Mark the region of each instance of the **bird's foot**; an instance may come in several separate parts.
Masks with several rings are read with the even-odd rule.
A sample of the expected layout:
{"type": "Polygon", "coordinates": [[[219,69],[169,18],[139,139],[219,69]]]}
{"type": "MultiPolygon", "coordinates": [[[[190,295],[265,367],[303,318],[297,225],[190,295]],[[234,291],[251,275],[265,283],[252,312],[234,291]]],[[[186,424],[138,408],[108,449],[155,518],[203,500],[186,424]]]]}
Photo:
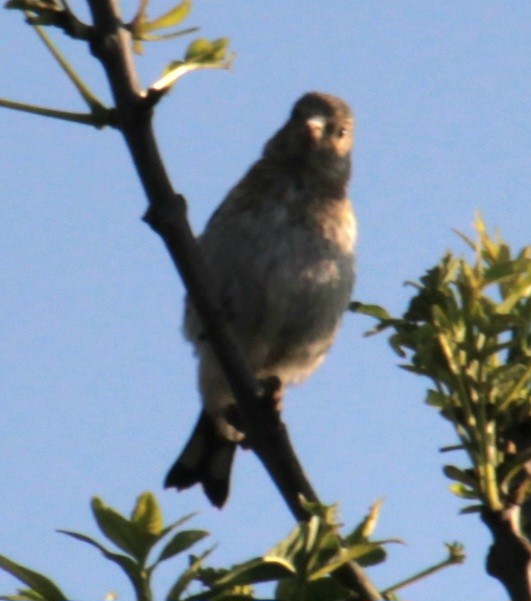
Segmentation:
{"type": "Polygon", "coordinates": [[[281,380],[276,376],[271,376],[259,381],[262,386],[262,396],[269,406],[275,413],[280,414],[282,408],[283,388],[281,380]]]}

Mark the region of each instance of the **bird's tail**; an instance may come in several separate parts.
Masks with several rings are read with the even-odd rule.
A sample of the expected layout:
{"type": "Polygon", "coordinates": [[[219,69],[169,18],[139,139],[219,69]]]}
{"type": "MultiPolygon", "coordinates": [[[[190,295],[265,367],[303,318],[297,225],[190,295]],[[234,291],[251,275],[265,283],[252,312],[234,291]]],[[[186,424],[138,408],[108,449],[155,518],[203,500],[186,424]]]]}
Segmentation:
{"type": "Polygon", "coordinates": [[[166,488],[175,487],[179,490],[187,488],[197,483],[201,483],[205,493],[213,505],[221,508],[226,501],[229,491],[231,469],[236,445],[219,434],[211,417],[202,410],[195,427],[184,449],[167,474],[164,484],[166,488]]]}

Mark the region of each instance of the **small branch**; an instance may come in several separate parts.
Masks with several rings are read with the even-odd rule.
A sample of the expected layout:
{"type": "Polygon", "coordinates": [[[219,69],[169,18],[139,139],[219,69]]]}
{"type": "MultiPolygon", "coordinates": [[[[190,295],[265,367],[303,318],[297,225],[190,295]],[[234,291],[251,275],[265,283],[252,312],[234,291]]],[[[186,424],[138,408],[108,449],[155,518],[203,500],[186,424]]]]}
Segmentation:
{"type": "MultiPolygon", "coordinates": [[[[75,39],[89,41],[93,33],[93,28],[79,20],[69,7],[65,0],[62,0],[62,9],[37,6],[35,3],[29,2],[24,10],[26,14],[26,20],[30,25],[34,26],[40,23],[57,27],[63,30],[66,35],[75,39]]],[[[6,8],[11,8],[8,3],[6,8]]]]}
{"type": "Polygon", "coordinates": [[[6,108],[61,120],[88,125],[98,128],[102,128],[108,125],[113,127],[114,121],[112,109],[106,109],[106,114],[100,114],[97,116],[91,113],[80,113],[47,108],[29,104],[12,101],[0,98],[0,106],[6,108]]]}
{"type": "MultiPolygon", "coordinates": [[[[44,30],[39,24],[39,16],[35,16],[36,9],[28,3],[28,8],[23,10],[27,20],[62,69],[66,74],[90,109],[90,113],[83,113],[53,109],[32,104],[18,102],[0,98],[0,106],[5,108],[76,123],[90,125],[100,129],[106,126],[115,126],[114,119],[115,111],[104,106],[82,80],[61,53],[44,30]]],[[[56,24],[57,15],[67,14],[79,23],[64,1],[64,11],[59,11],[47,8],[41,8],[39,12],[44,20],[51,20],[51,24],[56,24]]]]}
{"type": "Polygon", "coordinates": [[[420,572],[413,576],[403,580],[381,591],[381,594],[385,597],[398,590],[415,583],[441,570],[453,565],[461,564],[465,560],[465,556],[463,552],[463,547],[459,543],[447,544],[449,552],[448,558],[420,572]]]}
{"type": "Polygon", "coordinates": [[[191,62],[183,62],[172,68],[162,77],[151,85],[147,92],[148,96],[152,95],[159,96],[162,94],[167,93],[180,78],[187,73],[198,70],[211,70],[215,69],[224,70],[228,70],[231,68],[233,57],[230,57],[225,60],[216,63],[212,62],[201,63],[191,62]]]}
{"type": "Polygon", "coordinates": [[[105,112],[107,109],[91,91],[60,52],[42,27],[34,24],[34,30],[73,84],[93,114],[105,112]]]}

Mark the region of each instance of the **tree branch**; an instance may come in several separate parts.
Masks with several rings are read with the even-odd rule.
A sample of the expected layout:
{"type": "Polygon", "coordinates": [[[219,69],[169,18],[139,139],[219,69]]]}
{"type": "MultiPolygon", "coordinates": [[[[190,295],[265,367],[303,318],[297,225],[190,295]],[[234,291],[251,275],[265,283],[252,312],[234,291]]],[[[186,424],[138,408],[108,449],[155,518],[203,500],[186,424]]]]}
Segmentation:
{"type": "MultiPolygon", "coordinates": [[[[90,41],[92,53],[100,60],[106,72],[116,105],[117,126],[122,132],[147,197],[149,206],[145,219],[162,238],[181,276],[211,344],[231,386],[239,408],[249,444],[265,466],[296,519],[305,520],[309,516],[298,499],[301,494],[310,501],[319,501],[306,477],[290,442],[286,428],[273,408],[272,396],[253,378],[239,347],[227,324],[211,284],[214,280],[201,256],[199,249],[186,217],[186,203],[183,197],[174,192],[162,161],[152,128],[152,107],[140,90],[130,48],[130,35],[123,26],[117,0],[88,0],[94,23],[94,33],[90,41]]],[[[381,596],[358,565],[350,564],[337,573],[346,586],[357,593],[357,598],[363,601],[377,601],[381,596]]]]}
{"type": "MultiPolygon", "coordinates": [[[[531,459],[522,465],[518,475],[514,477],[504,502],[504,507],[501,511],[483,510],[481,518],[490,530],[494,540],[487,557],[486,568],[488,573],[504,585],[512,601],[529,601],[531,597],[531,543],[529,539],[531,511],[531,502],[528,491],[531,484],[531,459]]],[[[524,419],[506,432],[507,453],[516,457],[529,453],[531,449],[531,416],[524,419]]]]}
{"type": "MultiPolygon", "coordinates": [[[[55,26],[63,30],[66,35],[75,39],[85,40],[89,40],[93,33],[93,29],[89,26],[77,18],[70,8],[65,0],[60,1],[61,6],[43,3],[39,5],[39,3],[27,0],[23,9],[26,15],[26,21],[33,26],[43,24],[55,26]]],[[[6,2],[6,8],[22,8],[19,6],[11,6],[11,2],[6,2]]]]}
{"type": "Polygon", "coordinates": [[[517,505],[511,508],[496,512],[486,510],[482,511],[482,520],[489,528],[495,541],[490,548],[486,563],[487,572],[502,583],[505,587],[512,601],[529,601],[531,597],[531,544],[519,533],[520,509],[517,505]]]}

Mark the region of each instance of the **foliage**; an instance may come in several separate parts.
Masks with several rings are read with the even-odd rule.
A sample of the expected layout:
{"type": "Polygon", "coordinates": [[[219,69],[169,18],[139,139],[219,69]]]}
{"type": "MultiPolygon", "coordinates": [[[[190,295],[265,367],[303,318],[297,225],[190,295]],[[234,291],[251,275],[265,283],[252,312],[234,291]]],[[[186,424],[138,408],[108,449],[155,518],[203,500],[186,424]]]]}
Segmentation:
{"type": "Polygon", "coordinates": [[[530,445],[518,445],[518,434],[531,428],[531,245],[514,256],[502,238],[489,236],[480,217],[476,221],[477,238],[475,242],[460,233],[461,238],[474,250],[475,258],[472,264],[449,253],[412,286],[417,290],[402,318],[392,318],[380,307],[356,304],[352,309],[375,317],[380,323],[369,333],[390,329],[394,330],[390,342],[395,351],[409,361],[402,367],[413,373],[429,377],[433,384],[427,395],[426,402],[452,423],[459,438],[459,445],[450,449],[464,449],[472,465],[465,468],[447,464],[444,473],[455,482],[450,489],[458,496],[476,501],[474,505],[466,507],[463,512],[477,511],[483,508],[495,511],[510,503],[522,504],[531,497],[531,483],[524,467],[531,459],[530,445]]]}
{"type": "MultiPolygon", "coordinates": [[[[304,506],[311,515],[309,521],[299,523],[286,538],[269,551],[266,555],[236,567],[220,580],[214,583],[212,591],[215,595],[217,586],[227,583],[232,584],[234,577],[239,582],[247,582],[248,575],[253,575],[258,566],[266,566],[271,563],[284,567],[285,571],[282,578],[274,578],[278,581],[275,598],[281,601],[311,601],[319,599],[333,601],[348,598],[349,591],[331,576],[337,569],[353,560],[364,566],[373,565],[384,561],[386,554],[382,544],[395,541],[369,541],[377,520],[380,504],[375,504],[369,513],[349,535],[341,537],[339,533],[340,526],[337,520],[337,507],[303,501],[304,506]]],[[[203,595],[196,600],[217,598],[203,595]]]]}
{"type": "MultiPolygon", "coordinates": [[[[44,25],[62,28],[69,36],[90,41],[92,33],[92,27],[80,21],[64,0],[8,0],[4,7],[22,11],[41,39],[76,88],[89,109],[89,113],[65,111],[0,98],[0,106],[16,110],[93,126],[97,128],[108,126],[116,127],[114,111],[103,104],[90,90],[49,37],[43,30],[44,25]]],[[[182,59],[171,61],[164,69],[161,77],[150,85],[142,94],[148,108],[159,101],[161,97],[168,93],[179,79],[189,72],[206,69],[219,69],[226,70],[231,67],[234,57],[228,50],[229,40],[224,37],[214,40],[210,40],[200,37],[189,43],[182,59]]],[[[123,28],[129,32],[133,50],[138,54],[143,54],[143,42],[164,41],[196,32],[198,27],[174,30],[166,34],[159,31],[177,27],[188,17],[192,9],[192,0],[184,0],[160,16],[150,20],[147,14],[148,0],[140,0],[136,14],[129,23],[124,23],[123,28]]]]}
{"type": "MultiPolygon", "coordinates": [[[[393,329],[390,342],[394,350],[408,361],[401,367],[430,379],[433,385],[425,400],[454,426],[460,444],[444,450],[462,449],[468,455],[470,466],[445,465],[444,473],[455,482],[450,489],[458,496],[475,501],[462,512],[485,510],[498,512],[509,506],[531,504],[531,249],[527,246],[514,257],[502,239],[489,237],[481,218],[476,219],[477,242],[460,235],[476,254],[473,264],[448,253],[413,286],[416,292],[403,316],[395,319],[379,306],[353,303],[351,309],[371,316],[379,322],[371,333],[393,329]]],[[[386,554],[383,544],[396,541],[370,541],[381,507],[377,502],[363,521],[346,536],[341,536],[336,507],[304,502],[311,519],[297,525],[289,535],[265,555],[228,568],[214,568],[203,565],[214,547],[192,556],[168,592],[166,600],[251,601],[255,599],[253,585],[264,582],[276,582],[275,598],[281,601],[341,601],[351,597],[350,591],[332,575],[352,560],[365,567],[384,561],[386,554]]],[[[94,547],[126,574],[139,601],[152,601],[152,577],[158,565],[184,553],[209,534],[201,530],[176,530],[192,516],[187,516],[170,525],[165,525],[157,501],[151,493],[141,494],[129,518],[125,517],[96,497],[92,501],[92,510],[98,527],[112,548],[84,534],[65,530],[59,532],[94,547]]],[[[92,41],[93,27],[78,20],[64,0],[9,0],[5,7],[22,11],[88,107],[89,113],[76,113],[0,99],[0,106],[98,127],[117,126],[116,109],[106,107],[89,89],[42,28],[46,26],[57,26],[74,38],[92,41]]],[[[186,73],[201,69],[229,69],[233,59],[227,38],[212,40],[197,38],[189,44],[181,59],[169,62],[161,77],[138,95],[147,111],[186,73]]],[[[129,35],[134,52],[143,53],[143,43],[167,40],[196,32],[196,27],[179,29],[193,8],[191,0],[183,0],[155,19],[148,18],[148,0],[141,0],[133,19],[120,25],[129,35]]],[[[18,578],[27,588],[18,589],[17,594],[0,597],[12,601],[66,601],[67,597],[51,579],[0,555],[0,568],[18,578]]],[[[444,567],[464,561],[464,552],[460,543],[452,543],[445,560],[382,591],[382,598],[395,599],[395,591],[444,567]]],[[[529,536],[529,524],[522,523],[521,530],[529,536]]]]}
{"type": "MultiPolygon", "coordinates": [[[[151,599],[151,579],[154,571],[161,563],[182,553],[207,536],[207,532],[200,530],[174,530],[193,517],[188,515],[169,525],[164,525],[160,508],[154,496],[150,493],[143,493],[138,498],[129,519],[107,505],[97,497],[92,499],[91,507],[96,522],[101,532],[120,552],[105,546],[93,538],[77,532],[66,530],[60,532],[94,547],[102,553],[105,558],[119,566],[125,573],[132,585],[138,600],[147,601],[151,599]],[[155,560],[148,563],[148,558],[155,547],[162,545],[155,560]]],[[[19,590],[17,595],[1,597],[13,601],[34,601],[38,599],[49,601],[64,601],[68,599],[53,582],[41,575],[0,556],[0,567],[31,587],[29,590],[19,590]]],[[[194,568],[186,570],[185,574],[194,573],[199,569],[199,562],[194,568]]],[[[201,560],[208,556],[210,549],[203,554],[201,560]]]]}
{"type": "Polygon", "coordinates": [[[175,27],[187,18],[190,13],[192,8],[192,4],[191,0],[184,0],[159,17],[150,21],[147,15],[148,0],[141,0],[136,14],[128,27],[131,32],[133,40],[133,48],[138,55],[143,52],[142,41],[159,41],[171,39],[197,31],[196,27],[175,31],[165,34],[153,34],[154,31],[175,27]]]}
{"type": "MultiPolygon", "coordinates": [[[[371,540],[380,512],[381,502],[375,503],[361,522],[346,535],[341,536],[336,506],[326,506],[302,500],[304,506],[311,515],[310,521],[300,523],[279,543],[264,555],[227,568],[214,568],[203,564],[215,547],[208,548],[198,555],[189,555],[188,565],[179,575],[166,596],[166,601],[258,601],[254,595],[253,585],[266,582],[276,582],[275,599],[279,601],[340,601],[349,597],[350,591],[331,576],[340,568],[353,560],[364,566],[372,566],[385,560],[386,554],[383,545],[397,540],[371,540]]],[[[125,573],[132,586],[138,601],[152,601],[152,576],[160,564],[185,552],[209,535],[205,530],[176,530],[193,516],[188,515],[166,526],[160,508],[153,494],[148,492],[139,496],[129,517],[124,516],[97,497],[92,499],[91,507],[97,526],[108,542],[104,545],[92,537],[75,531],[63,530],[59,532],[96,548],[106,559],[115,564],[125,573]]],[[[51,579],[0,555],[0,568],[14,576],[29,588],[19,589],[16,594],[0,596],[5,601],[67,601],[68,598],[51,579]]],[[[463,561],[462,547],[456,543],[448,546],[449,556],[442,562],[387,589],[386,598],[391,598],[392,592],[442,568],[463,561]]]]}

